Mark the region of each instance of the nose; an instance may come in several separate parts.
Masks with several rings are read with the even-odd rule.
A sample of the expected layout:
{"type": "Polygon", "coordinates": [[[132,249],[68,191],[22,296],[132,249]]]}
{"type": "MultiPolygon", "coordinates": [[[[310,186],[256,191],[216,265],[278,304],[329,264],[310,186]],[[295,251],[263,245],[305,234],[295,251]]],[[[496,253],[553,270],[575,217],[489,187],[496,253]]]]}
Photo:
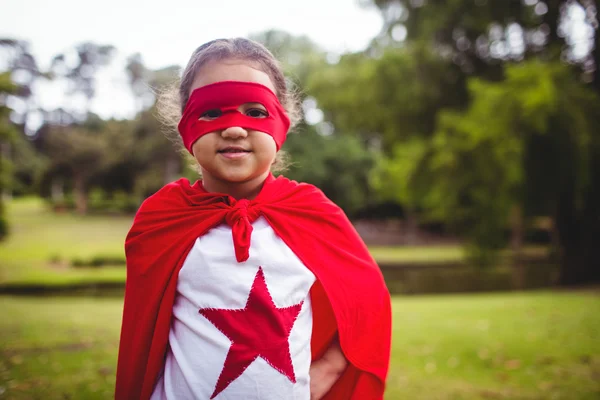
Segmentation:
{"type": "Polygon", "coordinates": [[[229,127],[225,129],[221,132],[221,136],[224,138],[229,139],[235,139],[246,138],[248,134],[247,130],[241,127],[235,126],[231,127],[229,127]]]}

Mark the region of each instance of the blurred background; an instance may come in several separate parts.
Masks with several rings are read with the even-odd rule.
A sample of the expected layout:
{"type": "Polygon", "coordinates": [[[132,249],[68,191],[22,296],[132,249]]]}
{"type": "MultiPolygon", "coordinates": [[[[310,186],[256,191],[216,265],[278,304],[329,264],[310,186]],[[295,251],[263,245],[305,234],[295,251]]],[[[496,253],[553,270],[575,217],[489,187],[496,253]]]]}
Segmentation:
{"type": "Polygon", "coordinates": [[[176,82],[194,48],[217,37],[245,36],[262,42],[276,55],[302,99],[303,120],[284,144],[292,163],[285,176],[315,184],[346,211],[382,269],[393,298],[394,326],[392,356],[386,399],[600,399],[600,57],[597,0],[376,0],[213,2],[107,1],[85,4],[71,0],[7,0],[0,7],[0,326],[0,399],[109,399],[113,394],[125,275],[124,239],[140,202],[165,184],[182,176],[194,181],[198,176],[163,134],[164,127],[156,120],[156,92],[176,82]]]}

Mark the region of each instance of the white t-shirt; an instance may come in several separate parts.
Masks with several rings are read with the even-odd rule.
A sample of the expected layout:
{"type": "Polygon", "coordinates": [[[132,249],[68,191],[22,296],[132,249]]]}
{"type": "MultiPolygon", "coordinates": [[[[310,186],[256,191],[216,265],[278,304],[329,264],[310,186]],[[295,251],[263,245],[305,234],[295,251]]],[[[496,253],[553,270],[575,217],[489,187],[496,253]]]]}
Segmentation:
{"type": "Polygon", "coordinates": [[[285,399],[310,399],[309,371],[311,359],[312,312],[309,291],[315,280],[314,276],[274,232],[263,217],[254,222],[248,261],[238,263],[235,259],[231,229],[227,224],[220,225],[196,240],[179,273],[167,354],[164,369],[155,386],[151,400],[222,399],[274,400],[285,399]]]}

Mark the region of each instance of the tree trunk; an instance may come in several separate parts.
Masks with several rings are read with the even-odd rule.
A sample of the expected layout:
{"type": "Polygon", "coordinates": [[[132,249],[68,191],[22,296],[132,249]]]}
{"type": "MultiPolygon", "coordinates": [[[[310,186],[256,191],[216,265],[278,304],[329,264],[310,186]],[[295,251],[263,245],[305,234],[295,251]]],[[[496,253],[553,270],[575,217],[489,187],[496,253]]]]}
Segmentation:
{"type": "Polygon", "coordinates": [[[569,286],[596,283],[600,281],[600,167],[600,160],[594,155],[592,160],[590,184],[583,197],[582,206],[578,208],[572,186],[559,200],[556,221],[561,246],[560,271],[560,276],[559,280],[561,285],[569,286]]]}
{"type": "MultiPolygon", "coordinates": [[[[9,142],[2,142],[0,145],[0,153],[1,155],[0,160],[4,160],[4,162],[10,162],[11,158],[11,146],[9,142]]],[[[10,183],[6,185],[2,185],[2,189],[0,194],[4,201],[10,201],[12,198],[12,192],[10,183]]],[[[7,176],[0,176],[0,179],[7,179],[3,183],[7,183],[12,180],[7,176]]],[[[0,175],[10,174],[10,168],[8,172],[2,171],[0,166],[0,175]]]]}
{"type": "MultiPolygon", "coordinates": [[[[596,92],[600,95],[600,29],[597,27],[594,36],[594,47],[591,54],[591,58],[593,59],[595,68],[593,74],[593,80],[592,85],[596,92]]],[[[598,18],[597,14],[600,10],[598,8],[598,1],[595,0],[596,18],[598,18]]]]}
{"type": "Polygon", "coordinates": [[[62,179],[60,178],[56,178],[52,181],[51,186],[51,198],[53,202],[54,203],[58,203],[63,201],[64,199],[64,183],[62,179]]]}
{"type": "Polygon", "coordinates": [[[595,246],[591,243],[598,240],[599,237],[597,233],[595,235],[589,232],[582,232],[577,241],[571,240],[563,244],[563,249],[560,268],[560,275],[559,280],[561,285],[566,286],[571,286],[591,284],[600,282],[600,260],[597,254],[598,252],[597,242],[595,246]]]}
{"type": "Polygon", "coordinates": [[[77,171],[74,175],[74,189],[75,201],[76,209],[77,213],[82,214],[82,215],[87,213],[87,194],[85,188],[85,180],[83,174],[77,171]]]}
{"type": "Polygon", "coordinates": [[[523,263],[522,249],[523,245],[523,213],[521,205],[514,205],[511,211],[510,223],[511,225],[511,238],[510,242],[512,257],[511,261],[512,271],[512,289],[521,290],[525,288],[525,267],[523,263]]]}
{"type": "Polygon", "coordinates": [[[418,221],[415,212],[409,209],[405,209],[405,224],[404,222],[405,230],[404,228],[405,236],[405,245],[418,245],[418,221]]]}

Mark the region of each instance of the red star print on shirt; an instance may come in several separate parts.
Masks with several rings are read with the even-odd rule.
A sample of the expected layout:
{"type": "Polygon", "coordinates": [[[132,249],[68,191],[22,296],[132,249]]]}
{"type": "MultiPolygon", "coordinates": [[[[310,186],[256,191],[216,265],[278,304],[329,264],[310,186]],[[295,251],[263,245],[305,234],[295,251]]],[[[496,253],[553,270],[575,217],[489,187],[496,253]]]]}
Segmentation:
{"type": "Polygon", "coordinates": [[[230,339],[232,343],[225,360],[224,365],[211,398],[212,400],[233,381],[239,377],[244,371],[257,357],[260,357],[295,384],[296,380],[291,358],[288,338],[294,323],[301,309],[303,302],[289,307],[281,308],[276,307],[269,293],[262,269],[260,267],[254,279],[245,308],[241,309],[200,309],[199,313],[209,320],[215,327],[230,339]]]}

